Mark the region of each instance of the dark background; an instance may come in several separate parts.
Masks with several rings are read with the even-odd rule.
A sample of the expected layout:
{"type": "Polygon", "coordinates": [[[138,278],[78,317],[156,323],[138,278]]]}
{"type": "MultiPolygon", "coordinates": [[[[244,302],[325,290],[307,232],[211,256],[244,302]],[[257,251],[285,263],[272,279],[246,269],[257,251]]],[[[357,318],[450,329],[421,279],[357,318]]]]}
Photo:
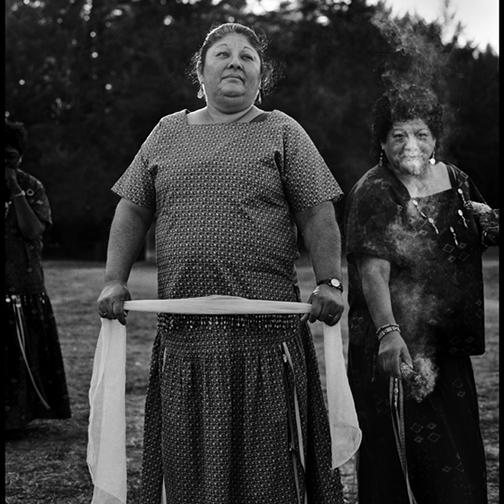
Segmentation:
{"type": "Polygon", "coordinates": [[[491,47],[479,51],[472,43],[460,43],[461,27],[447,2],[443,19],[430,23],[418,17],[395,17],[381,4],[370,6],[365,1],[301,0],[283,3],[277,11],[258,16],[247,11],[246,1],[174,0],[52,0],[46,1],[6,0],[6,116],[24,123],[29,132],[29,144],[22,167],[43,181],[52,204],[54,226],[45,234],[45,257],[104,260],[108,233],[117,199],[109,189],[131,161],[143,140],[162,116],[184,108],[195,109],[204,104],[196,98],[197,88],[188,76],[190,59],[211,27],[222,22],[239,21],[263,31],[270,41],[269,56],[276,64],[277,84],[261,105],[267,110],[279,109],[295,118],[308,131],[344,191],[348,191],[361,175],[377,161],[371,150],[370,118],[373,103],[387,85],[404,78],[434,87],[445,106],[445,129],[436,158],[454,163],[469,174],[492,206],[498,206],[498,139],[499,131],[498,56],[491,47]]]}

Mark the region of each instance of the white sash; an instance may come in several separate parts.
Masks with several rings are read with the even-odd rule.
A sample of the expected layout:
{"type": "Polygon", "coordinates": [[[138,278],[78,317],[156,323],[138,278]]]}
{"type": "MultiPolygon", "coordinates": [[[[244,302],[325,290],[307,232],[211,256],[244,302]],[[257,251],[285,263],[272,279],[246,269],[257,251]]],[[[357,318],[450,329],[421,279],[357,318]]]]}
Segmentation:
{"type": "MultiPolygon", "coordinates": [[[[126,327],[115,320],[101,319],[101,328],[94,357],[93,370],[89,392],[90,411],[88,433],[87,462],[94,487],[92,504],[126,504],[127,483],[126,458],[125,382],[126,344],[126,327]]],[[[341,466],[355,454],[360,444],[361,436],[354,404],[346,374],[340,324],[331,327],[324,324],[323,328],[327,394],[333,468],[341,466]]],[[[125,310],[138,311],[202,314],[299,314],[310,312],[311,305],[306,303],[254,300],[229,296],[211,296],[196,298],[157,300],[139,300],[125,301],[125,310]]]]}

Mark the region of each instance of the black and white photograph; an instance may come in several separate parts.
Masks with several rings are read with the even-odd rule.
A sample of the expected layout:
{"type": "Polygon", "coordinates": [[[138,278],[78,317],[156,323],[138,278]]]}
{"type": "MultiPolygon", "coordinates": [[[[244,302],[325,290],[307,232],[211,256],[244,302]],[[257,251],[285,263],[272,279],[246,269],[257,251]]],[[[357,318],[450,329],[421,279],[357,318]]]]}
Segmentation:
{"type": "Polygon", "coordinates": [[[5,0],[4,294],[3,367],[4,504],[496,504],[500,503],[499,236],[499,0],[30,0],[5,0]]]}

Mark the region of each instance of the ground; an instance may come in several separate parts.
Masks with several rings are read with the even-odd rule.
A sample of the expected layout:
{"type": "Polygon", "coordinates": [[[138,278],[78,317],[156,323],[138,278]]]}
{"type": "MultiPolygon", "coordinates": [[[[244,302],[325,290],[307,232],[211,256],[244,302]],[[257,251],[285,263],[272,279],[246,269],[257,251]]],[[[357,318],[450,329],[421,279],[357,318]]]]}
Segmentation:
{"type": "MultiPolygon", "coordinates": [[[[95,309],[95,301],[102,284],[104,265],[100,263],[82,263],[56,261],[45,263],[46,283],[58,323],[62,351],[64,358],[72,409],[72,419],[62,421],[33,421],[20,439],[5,441],[5,486],[6,504],[89,504],[92,496],[92,485],[86,463],[87,431],[89,409],[88,393],[95,347],[100,325],[95,309]]],[[[499,503],[499,375],[498,261],[495,255],[488,255],[484,261],[487,352],[482,356],[474,357],[473,361],[478,389],[482,431],[487,458],[489,497],[490,504],[499,503]]],[[[128,503],[134,504],[138,502],[142,441],[143,412],[155,315],[131,312],[128,317],[128,338],[126,395],[128,480],[128,503]]],[[[156,298],[155,271],[148,263],[136,263],[129,284],[134,298],[156,298]]],[[[356,504],[356,480],[353,459],[342,467],[342,475],[349,504],[356,504]]],[[[302,261],[298,270],[304,301],[308,298],[314,280],[306,262],[302,261]]],[[[325,386],[321,329],[320,324],[312,324],[312,330],[319,359],[322,382],[325,386]]],[[[346,345],[347,326],[345,318],[342,323],[343,340],[346,345]]]]}

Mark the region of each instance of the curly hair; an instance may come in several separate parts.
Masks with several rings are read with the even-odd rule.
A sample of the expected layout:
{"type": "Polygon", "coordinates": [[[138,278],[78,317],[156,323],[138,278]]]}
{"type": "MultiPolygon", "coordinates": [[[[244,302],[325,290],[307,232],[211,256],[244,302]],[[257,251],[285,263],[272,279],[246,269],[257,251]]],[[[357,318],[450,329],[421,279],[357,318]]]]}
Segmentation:
{"type": "Polygon", "coordinates": [[[415,119],[421,119],[426,123],[438,143],[443,131],[443,112],[442,107],[436,95],[431,89],[412,84],[394,88],[386,92],[376,101],[373,111],[372,133],[373,139],[373,149],[376,155],[381,151],[381,143],[385,142],[387,135],[395,122],[400,122],[415,119]]]}
{"type": "Polygon", "coordinates": [[[225,23],[212,28],[207,34],[200,49],[192,56],[190,74],[195,83],[199,83],[198,74],[203,72],[204,68],[206,55],[210,47],[229,34],[236,34],[243,35],[257,52],[260,58],[261,78],[261,91],[264,95],[273,87],[273,66],[266,54],[268,43],[264,34],[259,35],[256,31],[240,23],[225,23]]]}
{"type": "Polygon", "coordinates": [[[5,131],[4,142],[5,146],[11,147],[16,149],[22,156],[25,150],[27,141],[27,132],[23,124],[24,123],[10,121],[6,119],[5,122],[5,131]]]}

